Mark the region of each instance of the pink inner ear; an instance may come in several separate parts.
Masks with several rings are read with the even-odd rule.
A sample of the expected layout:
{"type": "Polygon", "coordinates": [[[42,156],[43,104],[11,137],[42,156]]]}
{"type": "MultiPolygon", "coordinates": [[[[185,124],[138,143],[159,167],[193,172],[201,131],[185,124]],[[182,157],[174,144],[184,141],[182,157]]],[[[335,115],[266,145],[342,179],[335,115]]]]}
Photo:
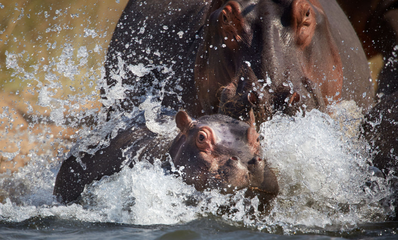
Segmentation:
{"type": "Polygon", "coordinates": [[[260,135],[257,132],[255,127],[254,126],[250,126],[252,127],[248,128],[247,133],[246,131],[248,143],[252,152],[253,153],[257,153],[259,151],[260,143],[258,140],[260,135]]]}
{"type": "Polygon", "coordinates": [[[248,143],[251,148],[252,152],[255,153],[258,151],[260,144],[258,141],[260,135],[259,134],[256,130],[256,123],[254,113],[252,108],[249,113],[250,118],[248,123],[250,126],[246,132],[247,136],[248,143]]]}
{"type": "Polygon", "coordinates": [[[184,131],[190,124],[192,121],[192,120],[189,116],[185,111],[179,111],[176,115],[175,119],[177,127],[181,130],[179,131],[184,131]]]}
{"type": "Polygon", "coordinates": [[[255,105],[259,104],[258,103],[258,99],[257,95],[253,92],[249,92],[247,96],[248,101],[252,104],[255,105]]]}
{"type": "Polygon", "coordinates": [[[243,23],[243,17],[242,19],[240,8],[238,3],[234,1],[230,1],[223,9],[219,15],[220,29],[222,36],[223,34],[224,41],[227,47],[231,49],[235,49],[238,47],[238,43],[242,40],[240,34],[242,33],[243,23]]]}
{"type": "Polygon", "coordinates": [[[300,95],[296,92],[294,92],[291,97],[289,101],[289,104],[292,105],[300,101],[300,95]]]}
{"type": "Polygon", "coordinates": [[[249,113],[249,118],[250,116],[249,122],[250,128],[254,128],[255,130],[256,122],[255,117],[253,109],[251,109],[249,113]]]}

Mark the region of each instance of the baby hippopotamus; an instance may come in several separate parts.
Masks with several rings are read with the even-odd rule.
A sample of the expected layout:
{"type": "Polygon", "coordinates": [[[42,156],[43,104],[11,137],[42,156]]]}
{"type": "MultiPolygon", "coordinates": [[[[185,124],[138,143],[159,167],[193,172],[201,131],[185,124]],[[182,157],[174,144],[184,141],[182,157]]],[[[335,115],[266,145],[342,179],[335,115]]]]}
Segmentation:
{"type": "Polygon", "coordinates": [[[252,110],[249,124],[221,114],[203,116],[194,122],[185,112],[181,111],[176,116],[176,122],[180,132],[173,142],[169,151],[174,163],[176,167],[183,166],[183,178],[186,183],[194,185],[197,190],[203,190],[209,188],[215,188],[225,193],[231,193],[235,190],[239,189],[248,188],[247,195],[249,196],[255,194],[263,201],[268,201],[274,197],[278,192],[278,184],[275,176],[266,163],[262,158],[262,153],[259,139],[259,135],[256,131],[254,123],[254,116],[252,110]]]}
{"type": "Polygon", "coordinates": [[[224,193],[231,193],[236,190],[247,188],[246,197],[258,196],[262,203],[266,203],[276,195],[279,189],[275,175],[262,157],[262,153],[259,141],[259,135],[256,131],[254,124],[254,115],[250,113],[251,117],[249,124],[224,115],[219,114],[200,117],[196,120],[192,120],[185,111],[181,111],[176,114],[175,120],[180,132],[171,144],[163,137],[150,131],[146,126],[142,113],[134,120],[134,124],[120,131],[117,136],[111,139],[108,146],[97,151],[93,155],[80,151],[77,156],[72,155],[63,162],[56,178],[54,190],[54,194],[60,202],[67,203],[74,202],[78,200],[86,185],[107,175],[111,175],[119,171],[125,166],[133,167],[136,160],[160,158],[166,156],[168,151],[174,164],[187,184],[194,185],[197,190],[201,191],[205,189],[218,189],[224,193]]]}

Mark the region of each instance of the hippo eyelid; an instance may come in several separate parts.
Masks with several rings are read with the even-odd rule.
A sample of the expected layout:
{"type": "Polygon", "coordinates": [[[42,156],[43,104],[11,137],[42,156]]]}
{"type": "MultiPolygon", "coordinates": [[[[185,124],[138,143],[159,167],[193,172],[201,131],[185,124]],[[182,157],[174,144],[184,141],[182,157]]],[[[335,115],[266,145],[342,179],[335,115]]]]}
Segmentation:
{"type": "Polygon", "coordinates": [[[211,128],[207,126],[202,126],[197,130],[195,138],[196,138],[196,145],[199,149],[199,150],[207,153],[211,153],[214,149],[215,144],[216,140],[216,135],[212,129],[213,128],[211,128]]]}
{"type": "Polygon", "coordinates": [[[210,136],[212,144],[214,144],[216,139],[216,135],[211,127],[205,126],[202,127],[198,130],[201,131],[208,133],[207,134],[209,138],[210,136]]]}

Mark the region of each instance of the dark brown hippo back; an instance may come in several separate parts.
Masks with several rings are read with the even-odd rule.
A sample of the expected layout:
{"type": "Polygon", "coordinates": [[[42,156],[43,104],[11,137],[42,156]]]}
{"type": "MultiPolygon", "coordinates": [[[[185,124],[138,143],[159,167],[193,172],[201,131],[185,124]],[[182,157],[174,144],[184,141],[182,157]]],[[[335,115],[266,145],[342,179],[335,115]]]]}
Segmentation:
{"type": "Polygon", "coordinates": [[[182,0],[178,1],[172,0],[130,0],[125,8],[114,31],[108,50],[105,66],[105,82],[101,89],[101,94],[105,107],[111,110],[131,111],[134,106],[138,106],[150,95],[161,101],[163,106],[169,106],[176,110],[183,108],[189,112],[196,107],[196,91],[193,76],[193,71],[197,48],[201,39],[201,34],[207,9],[210,5],[210,0],[182,0]]]}

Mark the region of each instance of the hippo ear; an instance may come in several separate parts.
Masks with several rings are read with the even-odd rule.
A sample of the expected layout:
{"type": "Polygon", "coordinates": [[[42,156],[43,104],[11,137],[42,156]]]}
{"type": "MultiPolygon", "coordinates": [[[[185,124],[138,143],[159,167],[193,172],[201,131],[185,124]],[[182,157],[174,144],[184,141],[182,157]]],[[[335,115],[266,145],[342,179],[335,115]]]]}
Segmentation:
{"type": "Polygon", "coordinates": [[[189,116],[185,111],[179,111],[176,115],[175,119],[177,127],[181,130],[179,131],[184,131],[190,124],[192,121],[192,120],[189,116]]]}
{"type": "Polygon", "coordinates": [[[289,103],[290,106],[295,104],[296,103],[300,101],[300,95],[296,92],[294,92],[290,98],[288,103],[289,103]]]}
{"type": "Polygon", "coordinates": [[[292,24],[295,31],[295,37],[296,43],[302,50],[306,47],[311,43],[315,30],[316,23],[315,12],[312,6],[308,0],[294,0],[292,4],[292,24]]]}
{"type": "Polygon", "coordinates": [[[256,124],[256,122],[254,112],[252,108],[249,113],[249,122],[248,122],[250,126],[251,127],[255,128],[256,124]]]}
{"type": "MultiPolygon", "coordinates": [[[[255,106],[258,104],[258,98],[257,94],[253,92],[249,92],[247,95],[247,100],[248,98],[249,103],[255,106]]],[[[253,110],[250,111],[253,112],[253,110]]]]}
{"type": "Polygon", "coordinates": [[[243,17],[241,16],[241,12],[240,7],[238,3],[234,1],[230,1],[227,5],[225,5],[223,9],[220,13],[218,17],[219,29],[223,38],[224,42],[229,49],[238,49],[239,44],[242,40],[241,35],[243,31],[243,17]]]}

